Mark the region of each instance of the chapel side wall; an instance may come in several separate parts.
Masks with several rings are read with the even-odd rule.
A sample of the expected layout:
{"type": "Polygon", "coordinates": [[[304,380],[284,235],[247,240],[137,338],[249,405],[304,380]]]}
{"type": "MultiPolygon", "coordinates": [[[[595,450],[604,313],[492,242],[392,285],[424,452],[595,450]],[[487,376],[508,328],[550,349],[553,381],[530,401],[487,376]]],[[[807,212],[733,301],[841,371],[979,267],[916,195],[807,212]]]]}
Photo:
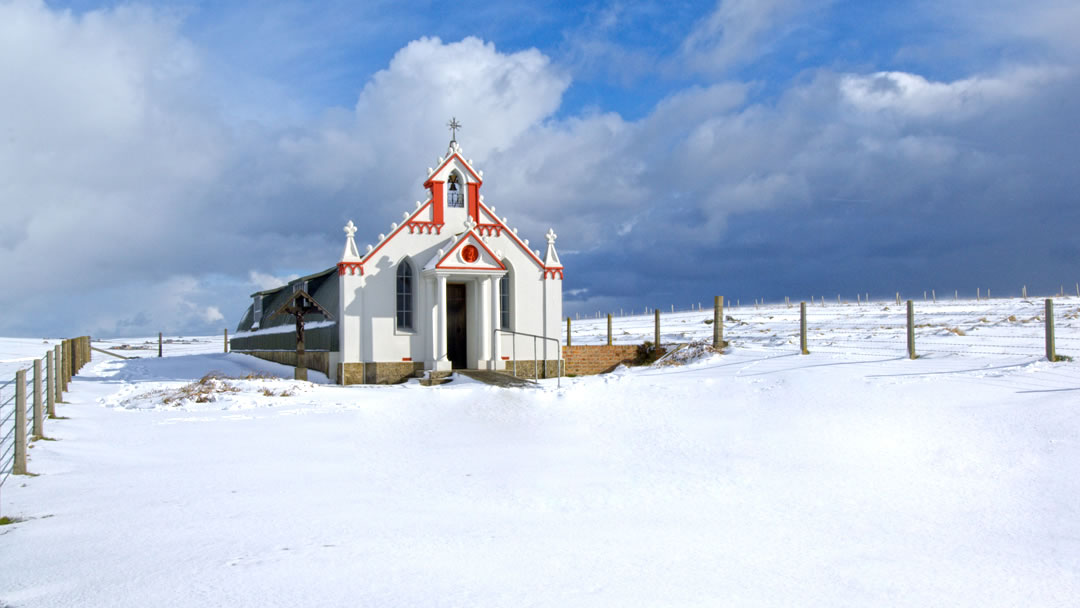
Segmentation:
{"type": "MultiPolygon", "coordinates": [[[[545,336],[544,319],[545,294],[543,280],[543,272],[534,259],[518,245],[506,233],[490,239],[489,244],[494,249],[500,249],[508,262],[511,275],[511,330],[518,332],[545,336]]],[[[500,333],[501,357],[513,357],[516,342],[516,356],[520,360],[533,358],[533,338],[500,333]]],[[[537,358],[543,358],[543,341],[537,340],[537,358]]],[[[549,355],[555,355],[549,350],[549,355]]],[[[555,346],[550,344],[549,349],[555,346]]]]}
{"type": "Polygon", "coordinates": [[[405,362],[407,358],[414,362],[423,362],[430,359],[431,343],[430,312],[436,304],[423,273],[423,264],[436,253],[437,245],[445,240],[446,236],[434,234],[409,234],[406,228],[406,233],[400,233],[380,250],[376,260],[365,264],[364,306],[362,330],[368,336],[365,360],[372,362],[405,362]],[[408,255],[413,271],[413,329],[400,331],[396,326],[396,274],[399,264],[408,255]],[[371,336],[378,336],[379,340],[372,340],[371,336]]]}

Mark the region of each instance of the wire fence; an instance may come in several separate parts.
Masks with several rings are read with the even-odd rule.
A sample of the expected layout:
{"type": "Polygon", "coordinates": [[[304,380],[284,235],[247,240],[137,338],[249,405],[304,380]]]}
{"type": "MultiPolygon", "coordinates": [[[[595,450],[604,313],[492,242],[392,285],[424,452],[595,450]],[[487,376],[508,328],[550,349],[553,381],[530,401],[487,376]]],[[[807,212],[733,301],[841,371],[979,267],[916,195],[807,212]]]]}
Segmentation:
{"type": "Polygon", "coordinates": [[[1043,300],[1007,299],[968,301],[951,299],[944,302],[910,302],[913,311],[909,322],[906,301],[900,307],[893,301],[832,302],[825,306],[786,302],[738,308],[726,306],[719,310],[698,306],[673,313],[627,315],[605,328],[606,316],[568,323],[569,342],[578,345],[652,342],[658,334],[664,345],[710,340],[713,336],[712,323],[719,322],[724,342],[737,347],[804,350],[820,353],[873,356],[891,355],[920,357],[928,354],[995,356],[1024,356],[1057,360],[1080,356],[1080,298],[1057,296],[1060,308],[1054,311],[1054,298],[1043,300]]]}
{"type": "Polygon", "coordinates": [[[29,360],[29,367],[17,369],[12,380],[0,382],[0,489],[11,475],[27,475],[27,439],[44,439],[46,419],[55,418],[55,404],[61,402],[70,380],[91,358],[90,336],[83,336],[64,340],[39,358],[29,360]]]}

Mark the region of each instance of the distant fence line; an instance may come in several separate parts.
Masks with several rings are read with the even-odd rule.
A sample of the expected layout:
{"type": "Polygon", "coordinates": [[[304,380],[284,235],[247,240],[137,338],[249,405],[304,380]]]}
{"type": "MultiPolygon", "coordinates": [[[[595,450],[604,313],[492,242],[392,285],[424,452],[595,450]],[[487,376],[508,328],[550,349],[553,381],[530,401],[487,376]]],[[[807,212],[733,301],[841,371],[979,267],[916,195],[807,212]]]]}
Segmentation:
{"type": "MultiPolygon", "coordinates": [[[[925,313],[916,315],[915,302],[909,299],[903,304],[903,322],[886,324],[875,321],[870,324],[833,324],[829,327],[817,327],[815,350],[826,352],[858,354],[865,351],[894,353],[902,352],[911,360],[919,356],[916,343],[917,329],[940,327],[954,336],[987,339],[991,341],[960,347],[951,347],[935,344],[927,352],[1001,355],[1042,353],[1049,362],[1068,359],[1057,354],[1057,342],[1063,342],[1080,351],[1080,337],[1060,338],[1056,336],[1054,304],[1053,298],[1045,298],[1041,315],[1025,320],[1010,319],[1014,322],[1041,321],[1043,329],[1040,346],[1032,346],[1016,342],[1020,340],[1030,340],[1034,337],[982,332],[975,336],[969,336],[958,327],[934,326],[934,316],[925,313]],[[892,332],[897,339],[869,338],[864,335],[882,331],[892,332]]],[[[727,345],[724,339],[725,323],[733,323],[732,329],[747,324],[724,315],[724,297],[715,296],[712,319],[704,321],[713,325],[712,346],[718,350],[727,345]]],[[[793,325],[789,339],[798,336],[799,352],[804,355],[810,354],[810,326],[808,322],[808,304],[800,301],[797,328],[793,325]]],[[[661,343],[662,318],[660,308],[653,308],[654,329],[651,347],[656,349],[661,343]]],[[[614,345],[613,322],[614,313],[608,313],[606,317],[607,325],[606,346],[614,345]]],[[[566,317],[566,346],[573,346],[573,320],[566,317]]],[[[706,312],[700,305],[690,310],[706,312]]],[[[789,299],[785,304],[789,309],[793,306],[789,299]]]]}
{"type": "Polygon", "coordinates": [[[34,440],[45,438],[45,419],[56,419],[56,403],[63,403],[63,397],[71,380],[91,358],[91,341],[89,335],[63,340],[38,359],[34,359],[28,368],[18,370],[13,379],[0,384],[0,489],[11,475],[27,475],[27,434],[34,440]]]}
{"type": "MultiPolygon", "coordinates": [[[[592,313],[575,313],[573,320],[592,319],[602,319],[606,316],[620,317],[639,316],[653,314],[657,311],[675,313],[686,312],[705,311],[704,303],[699,301],[683,307],[672,304],[666,307],[618,308],[618,312],[605,313],[599,310],[592,313]]],[[[878,303],[895,301],[896,305],[902,305],[902,292],[898,291],[895,296],[885,299],[879,298],[875,301],[871,299],[869,292],[858,292],[854,301],[838,293],[836,297],[836,305],[870,305],[878,303]]],[[[984,291],[980,286],[975,289],[975,301],[1019,298],[1025,300],[1029,299],[1027,286],[1023,285],[1019,295],[1010,295],[993,298],[989,287],[984,291]]],[[[810,295],[809,302],[811,306],[827,307],[826,296],[810,295]]],[[[934,288],[922,292],[924,302],[938,302],[938,297],[934,288]]],[[[742,310],[741,300],[728,298],[726,302],[729,307],[735,310],[742,310]]],[[[752,299],[754,308],[767,305],[765,297],[752,299]]],[[[1059,291],[1051,297],[1066,297],[1064,285],[1059,285],[1059,291]]],[[[1080,281],[1074,284],[1076,297],[1080,298],[1080,281]]],[[[785,296],[783,302],[789,307],[793,306],[790,296],[785,296]]],[[[959,301],[959,290],[954,290],[952,301],[959,301]]],[[[751,306],[749,298],[747,307],[751,306]]]]}

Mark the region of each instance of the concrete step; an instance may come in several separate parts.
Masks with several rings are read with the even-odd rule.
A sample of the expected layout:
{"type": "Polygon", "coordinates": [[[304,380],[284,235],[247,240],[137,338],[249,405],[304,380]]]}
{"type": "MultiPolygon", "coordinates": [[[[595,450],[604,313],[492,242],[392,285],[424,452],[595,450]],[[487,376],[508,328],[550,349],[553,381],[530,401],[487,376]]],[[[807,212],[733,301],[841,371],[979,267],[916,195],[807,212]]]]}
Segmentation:
{"type": "Polygon", "coordinates": [[[423,371],[417,373],[422,377],[419,383],[423,386],[435,386],[449,382],[452,380],[452,372],[448,371],[423,371]]]}
{"type": "Polygon", "coordinates": [[[515,377],[509,373],[485,370],[455,370],[456,372],[475,380],[487,384],[505,388],[536,387],[539,385],[534,381],[515,377]]]}

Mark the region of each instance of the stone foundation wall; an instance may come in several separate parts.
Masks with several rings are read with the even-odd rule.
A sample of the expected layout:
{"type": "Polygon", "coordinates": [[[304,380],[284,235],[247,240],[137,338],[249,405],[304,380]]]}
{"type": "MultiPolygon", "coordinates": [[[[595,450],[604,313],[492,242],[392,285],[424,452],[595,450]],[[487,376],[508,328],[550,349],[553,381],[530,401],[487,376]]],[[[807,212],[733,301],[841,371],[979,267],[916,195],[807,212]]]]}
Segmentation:
{"type": "Polygon", "coordinates": [[[424,371],[424,362],[359,362],[357,363],[339,363],[339,373],[340,383],[345,385],[354,384],[395,384],[404,382],[411,378],[415,377],[417,372],[424,371]]]}
{"type": "Polygon", "coordinates": [[[637,356],[638,345],[575,345],[577,346],[563,346],[563,354],[566,366],[565,370],[566,374],[581,375],[589,375],[610,372],[620,364],[631,365],[637,356]]]}
{"type": "MultiPolygon", "coordinates": [[[[560,360],[517,360],[516,371],[516,375],[514,369],[514,361],[504,361],[505,366],[504,371],[521,378],[530,379],[537,379],[537,374],[539,374],[539,378],[556,378],[559,374],[559,366],[560,360]]],[[[566,375],[564,367],[562,375],[566,375]]]]}
{"type": "MultiPolygon", "coordinates": [[[[265,360],[294,367],[296,366],[296,355],[295,351],[279,351],[275,350],[271,351],[259,350],[236,350],[232,352],[247,354],[265,360]]],[[[307,369],[321,372],[329,377],[329,353],[326,351],[305,351],[305,362],[307,369]]]]}

